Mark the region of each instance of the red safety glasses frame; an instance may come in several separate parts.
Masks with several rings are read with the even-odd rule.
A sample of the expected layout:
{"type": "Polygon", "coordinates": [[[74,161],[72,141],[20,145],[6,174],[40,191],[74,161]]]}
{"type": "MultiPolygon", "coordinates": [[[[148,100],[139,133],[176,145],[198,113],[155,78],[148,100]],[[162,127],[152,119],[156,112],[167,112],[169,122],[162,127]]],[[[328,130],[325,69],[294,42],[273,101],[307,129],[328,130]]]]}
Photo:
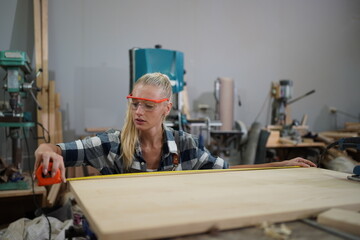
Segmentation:
{"type": "Polygon", "coordinates": [[[168,99],[170,98],[166,98],[158,100],[143,98],[137,97],[133,97],[132,94],[130,94],[125,98],[130,99],[128,98],[134,99],[148,101],[156,103],[160,103],[162,102],[170,100],[168,99]]]}

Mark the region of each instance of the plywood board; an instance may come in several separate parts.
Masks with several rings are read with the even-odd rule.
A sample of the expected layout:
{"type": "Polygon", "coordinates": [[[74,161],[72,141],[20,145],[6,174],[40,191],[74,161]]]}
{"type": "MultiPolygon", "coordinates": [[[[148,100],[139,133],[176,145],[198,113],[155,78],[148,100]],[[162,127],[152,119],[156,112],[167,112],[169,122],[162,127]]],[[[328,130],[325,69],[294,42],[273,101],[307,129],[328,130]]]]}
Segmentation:
{"type": "Polygon", "coordinates": [[[347,208],[353,210],[360,210],[360,184],[346,179],[348,174],[316,168],[287,168],[281,169],[242,171],[209,172],[190,174],[172,174],[156,175],[152,174],[137,176],[120,175],[117,177],[70,181],[70,187],[89,222],[93,230],[100,239],[146,239],[176,236],[204,232],[214,228],[221,230],[256,225],[264,221],[274,222],[295,220],[308,217],[334,207],[347,208]]]}

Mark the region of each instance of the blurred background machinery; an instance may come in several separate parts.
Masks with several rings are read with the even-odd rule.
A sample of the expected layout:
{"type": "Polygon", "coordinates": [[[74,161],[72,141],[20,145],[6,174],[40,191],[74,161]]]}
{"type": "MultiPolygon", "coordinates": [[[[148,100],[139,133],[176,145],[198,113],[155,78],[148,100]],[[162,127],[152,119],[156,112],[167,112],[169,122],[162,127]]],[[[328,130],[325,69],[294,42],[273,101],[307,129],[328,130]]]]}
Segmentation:
{"type": "Polygon", "coordinates": [[[160,72],[167,75],[170,79],[172,84],[174,97],[173,109],[167,120],[166,125],[170,126],[176,129],[189,131],[198,135],[200,143],[207,147],[213,153],[219,155],[229,155],[230,149],[239,147],[243,135],[246,128],[243,124],[234,121],[234,83],[233,79],[227,78],[219,78],[215,81],[214,90],[214,97],[216,102],[215,119],[210,119],[210,116],[206,115],[196,118],[191,118],[186,110],[188,109],[187,102],[186,83],[184,79],[185,72],[184,65],[184,54],[179,51],[164,49],[160,45],[156,45],[155,48],[133,48],[129,50],[130,66],[130,92],[136,80],[146,73],[156,72],[160,72]]]}
{"type": "Polygon", "coordinates": [[[22,146],[21,141],[26,134],[27,129],[35,126],[35,122],[33,122],[31,112],[25,112],[25,101],[29,95],[30,95],[37,104],[39,109],[41,108],[35,97],[34,91],[40,91],[35,84],[35,80],[40,71],[36,73],[32,70],[29,58],[25,52],[17,51],[0,51],[0,67],[6,72],[4,80],[3,89],[4,97],[5,101],[1,104],[0,113],[0,127],[4,127],[9,129],[9,133],[8,135],[12,141],[12,164],[14,168],[21,169],[20,165],[22,161],[22,146]]]}

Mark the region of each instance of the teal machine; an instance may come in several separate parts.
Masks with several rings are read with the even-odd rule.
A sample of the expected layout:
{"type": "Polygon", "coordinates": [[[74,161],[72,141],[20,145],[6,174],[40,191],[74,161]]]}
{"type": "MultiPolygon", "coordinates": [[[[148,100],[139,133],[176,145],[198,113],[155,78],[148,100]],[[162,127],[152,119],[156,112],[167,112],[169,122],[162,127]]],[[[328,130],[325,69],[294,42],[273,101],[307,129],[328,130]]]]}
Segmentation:
{"type": "Polygon", "coordinates": [[[34,127],[36,123],[32,122],[31,112],[24,112],[24,100],[30,94],[33,99],[37,104],[39,109],[41,108],[36,99],[33,91],[41,91],[34,84],[36,76],[40,73],[41,69],[36,75],[33,71],[30,65],[30,60],[25,52],[17,51],[0,51],[0,67],[4,69],[6,73],[5,75],[3,87],[4,91],[4,100],[8,99],[8,104],[4,101],[0,109],[0,127],[8,127],[10,130],[10,136],[12,140],[12,160],[15,168],[20,168],[20,164],[22,159],[21,142],[23,128],[34,127]]]}
{"type": "Polygon", "coordinates": [[[184,54],[179,51],[170,50],[166,49],[162,49],[160,45],[156,45],[155,48],[134,48],[129,50],[130,64],[130,91],[131,91],[136,80],[146,73],[159,72],[166,74],[169,78],[172,84],[172,88],[174,95],[174,99],[173,110],[168,119],[173,122],[174,126],[182,130],[182,126],[186,123],[186,118],[181,113],[182,101],[180,93],[184,88],[185,84],[184,77],[184,54]]]}

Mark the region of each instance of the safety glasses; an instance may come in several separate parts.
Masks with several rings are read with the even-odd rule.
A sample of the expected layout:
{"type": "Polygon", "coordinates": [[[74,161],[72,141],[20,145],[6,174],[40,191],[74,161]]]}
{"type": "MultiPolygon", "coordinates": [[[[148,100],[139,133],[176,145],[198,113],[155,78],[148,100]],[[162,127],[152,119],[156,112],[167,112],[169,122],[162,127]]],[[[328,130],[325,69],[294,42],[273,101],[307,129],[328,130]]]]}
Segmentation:
{"type": "Polygon", "coordinates": [[[161,103],[169,100],[169,98],[166,98],[158,100],[144,98],[134,97],[131,94],[127,96],[127,98],[130,104],[132,110],[137,110],[139,106],[142,106],[142,109],[149,112],[152,111],[153,111],[158,108],[159,103],[161,103]]]}
{"type": "Polygon", "coordinates": [[[170,98],[166,98],[158,100],[144,98],[136,97],[132,96],[132,94],[130,94],[125,98],[130,99],[134,99],[147,101],[156,103],[160,103],[166,101],[170,100],[168,99],[170,98]]]}

